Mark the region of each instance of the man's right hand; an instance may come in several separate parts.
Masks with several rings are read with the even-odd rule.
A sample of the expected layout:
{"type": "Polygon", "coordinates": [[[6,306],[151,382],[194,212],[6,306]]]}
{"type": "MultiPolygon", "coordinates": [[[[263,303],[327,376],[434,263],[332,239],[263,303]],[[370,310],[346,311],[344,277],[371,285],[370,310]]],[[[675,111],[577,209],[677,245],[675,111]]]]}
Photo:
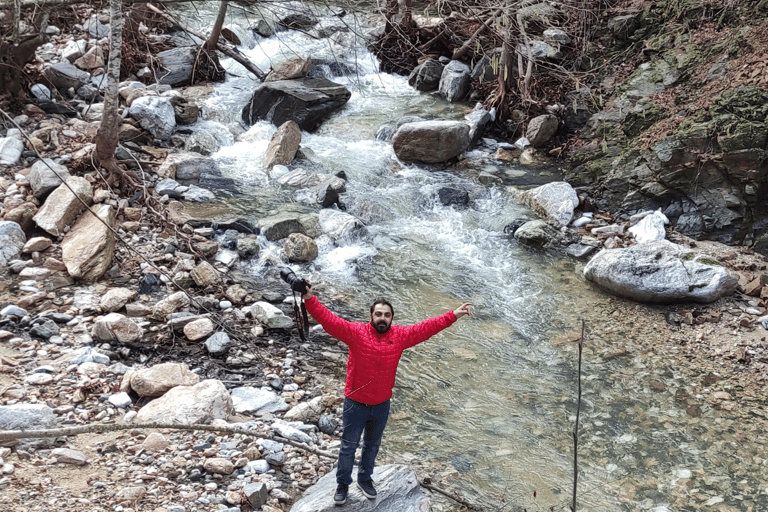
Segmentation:
{"type": "Polygon", "coordinates": [[[307,286],[306,291],[302,296],[302,300],[307,301],[305,300],[309,300],[313,295],[311,286],[307,286]]]}

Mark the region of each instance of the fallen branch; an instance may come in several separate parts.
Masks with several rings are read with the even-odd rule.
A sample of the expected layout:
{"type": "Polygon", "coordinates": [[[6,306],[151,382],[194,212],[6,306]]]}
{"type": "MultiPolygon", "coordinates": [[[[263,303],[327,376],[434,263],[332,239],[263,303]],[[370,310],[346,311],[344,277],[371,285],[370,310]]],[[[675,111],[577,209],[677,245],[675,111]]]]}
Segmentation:
{"type": "Polygon", "coordinates": [[[458,60],[462,58],[475,42],[481,33],[485,31],[493,20],[502,13],[502,9],[497,9],[489,16],[486,19],[478,29],[473,33],[471,37],[464,42],[461,47],[455,50],[451,58],[453,60],[458,60]]]}
{"type": "MultiPolygon", "coordinates": [[[[258,77],[262,81],[266,78],[266,74],[248,59],[241,54],[237,49],[219,41],[216,47],[218,50],[242,65],[249,71],[258,77]]],[[[165,12],[150,4],[147,4],[147,7],[154,12],[164,17],[174,24],[179,24],[183,30],[203,41],[207,39],[205,36],[192,30],[185,26],[181,25],[180,21],[170,16],[165,12]]]]}
{"type": "Polygon", "coordinates": [[[72,427],[38,430],[12,430],[0,431],[0,444],[13,440],[33,438],[44,438],[69,436],[87,433],[99,433],[138,429],[158,429],[177,430],[222,432],[245,435],[258,438],[267,439],[287,444],[317,455],[333,459],[338,458],[336,453],[320,450],[298,442],[278,436],[256,432],[243,428],[228,426],[220,426],[196,424],[191,425],[171,424],[153,422],[151,423],[104,424],[94,424],[72,427]]]}
{"type": "Polygon", "coordinates": [[[455,501],[468,509],[473,510],[479,510],[477,506],[470,503],[462,499],[448,493],[448,492],[438,488],[429,483],[427,478],[419,481],[420,485],[425,488],[431,491],[437,492],[455,501]]]}

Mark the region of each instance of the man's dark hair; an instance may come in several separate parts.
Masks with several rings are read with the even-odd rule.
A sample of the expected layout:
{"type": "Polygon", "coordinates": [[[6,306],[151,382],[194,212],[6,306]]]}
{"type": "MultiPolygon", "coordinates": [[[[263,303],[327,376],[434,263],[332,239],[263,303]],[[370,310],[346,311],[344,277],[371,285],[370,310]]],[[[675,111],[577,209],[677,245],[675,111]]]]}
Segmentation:
{"type": "Polygon", "coordinates": [[[382,298],[378,298],[380,299],[376,299],[370,307],[370,314],[372,315],[374,311],[376,305],[385,305],[389,307],[393,318],[394,318],[394,309],[390,303],[386,300],[382,298]]]}

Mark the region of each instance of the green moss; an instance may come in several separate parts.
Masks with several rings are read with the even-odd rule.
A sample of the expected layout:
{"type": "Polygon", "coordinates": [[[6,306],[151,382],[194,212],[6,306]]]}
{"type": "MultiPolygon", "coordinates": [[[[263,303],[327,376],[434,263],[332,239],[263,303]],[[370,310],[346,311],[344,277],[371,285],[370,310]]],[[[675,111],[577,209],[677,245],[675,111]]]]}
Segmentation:
{"type": "Polygon", "coordinates": [[[621,126],[623,133],[628,137],[633,138],[638,136],[644,131],[652,126],[657,122],[665,118],[666,116],[663,111],[654,105],[650,105],[649,108],[639,112],[634,111],[627,114],[621,126]]]}
{"type": "Polygon", "coordinates": [[[712,266],[723,267],[722,263],[717,260],[716,259],[705,256],[700,256],[695,260],[699,263],[712,266]]]}

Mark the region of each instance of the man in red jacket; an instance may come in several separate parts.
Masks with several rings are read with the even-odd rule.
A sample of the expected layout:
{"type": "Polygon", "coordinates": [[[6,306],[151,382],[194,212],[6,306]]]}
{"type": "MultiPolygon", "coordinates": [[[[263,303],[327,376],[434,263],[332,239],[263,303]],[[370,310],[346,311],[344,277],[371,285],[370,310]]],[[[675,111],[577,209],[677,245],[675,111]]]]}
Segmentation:
{"type": "Polygon", "coordinates": [[[384,300],[376,300],[370,309],[370,323],[350,322],[335,315],[321,304],[308,286],[306,293],[302,295],[308,312],[320,323],[327,333],[348,345],[349,351],[342,421],[343,425],[337,472],[337,489],[333,499],[336,505],[343,505],[346,501],[351,482],[355,453],[362,434],[363,438],[362,453],[357,478],[358,486],[367,498],[375,499],[377,495],[372,479],[375,461],[389,414],[390,404],[398,363],[404,350],[424,341],[454,323],[457,319],[470,314],[471,304],[467,303],[438,317],[429,319],[412,326],[392,325],[394,312],[390,303],[384,300]]]}

